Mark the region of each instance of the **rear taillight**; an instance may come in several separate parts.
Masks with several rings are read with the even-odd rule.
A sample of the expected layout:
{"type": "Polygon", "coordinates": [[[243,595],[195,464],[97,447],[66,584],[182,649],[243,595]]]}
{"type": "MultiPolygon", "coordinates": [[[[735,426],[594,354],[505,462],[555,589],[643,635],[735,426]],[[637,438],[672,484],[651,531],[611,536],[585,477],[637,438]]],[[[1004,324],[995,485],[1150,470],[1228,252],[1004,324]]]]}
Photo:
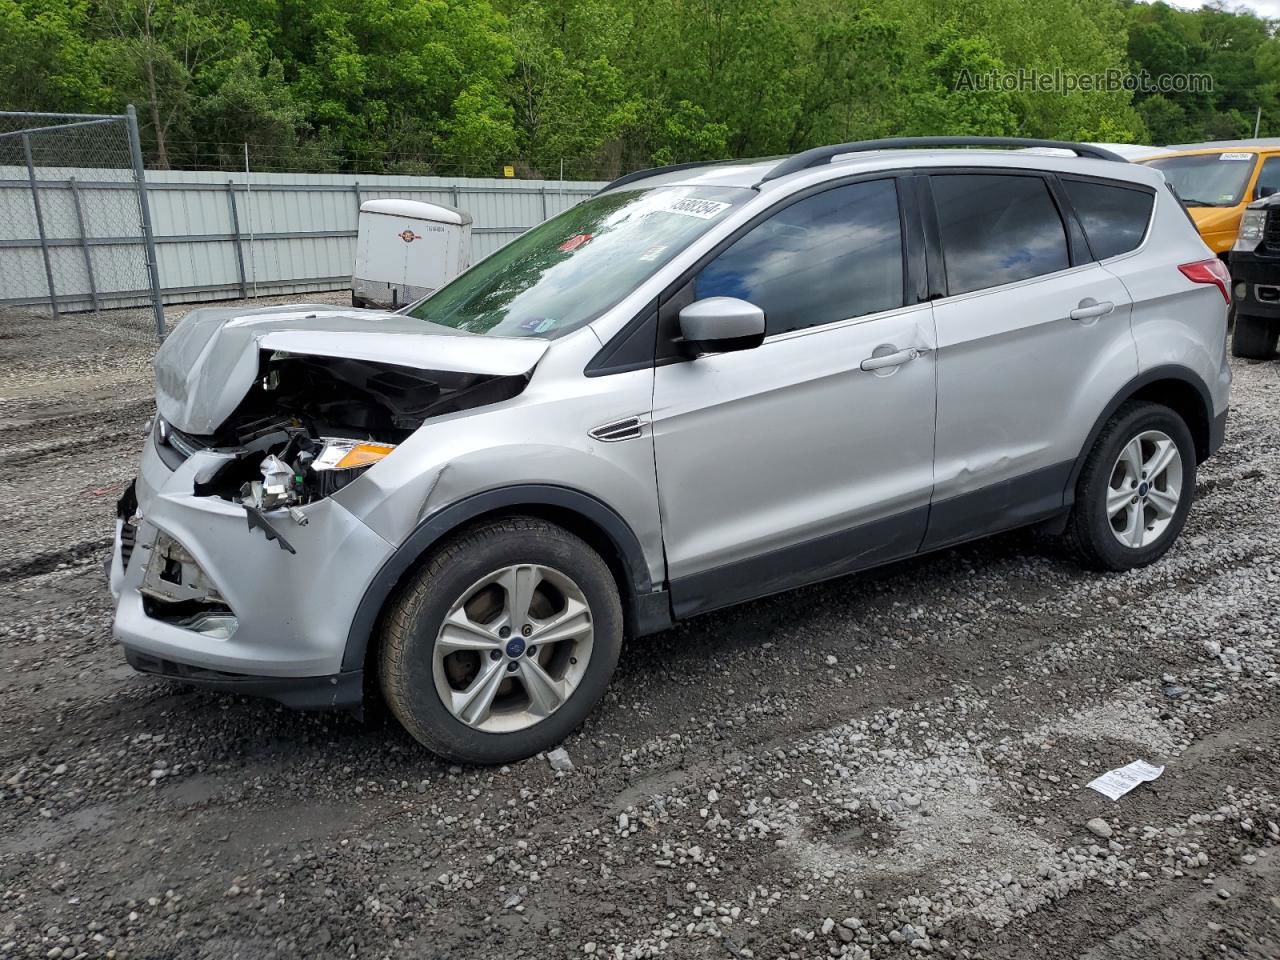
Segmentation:
{"type": "Polygon", "coordinates": [[[1231,303],[1230,288],[1230,275],[1227,267],[1217,257],[1204,260],[1183,264],[1178,268],[1182,274],[1195,283],[1217,285],[1227,304],[1231,303]]]}

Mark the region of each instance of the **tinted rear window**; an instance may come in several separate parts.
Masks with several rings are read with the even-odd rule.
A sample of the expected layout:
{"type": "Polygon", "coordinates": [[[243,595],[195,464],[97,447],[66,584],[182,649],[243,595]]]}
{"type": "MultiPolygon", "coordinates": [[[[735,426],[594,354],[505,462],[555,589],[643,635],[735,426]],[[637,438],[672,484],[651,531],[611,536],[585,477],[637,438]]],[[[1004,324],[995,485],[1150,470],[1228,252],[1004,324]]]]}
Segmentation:
{"type": "Polygon", "coordinates": [[[1072,204],[1083,226],[1095,259],[1104,259],[1131,251],[1141,244],[1149,223],[1154,197],[1145,191],[1118,186],[1068,179],[1063,182],[1072,204]]]}
{"type": "Polygon", "coordinates": [[[953,295],[1031,278],[1065,269],[1069,266],[1067,240],[1063,224],[1044,179],[1032,176],[948,174],[932,176],[933,193],[942,237],[949,294],[953,295]]]}

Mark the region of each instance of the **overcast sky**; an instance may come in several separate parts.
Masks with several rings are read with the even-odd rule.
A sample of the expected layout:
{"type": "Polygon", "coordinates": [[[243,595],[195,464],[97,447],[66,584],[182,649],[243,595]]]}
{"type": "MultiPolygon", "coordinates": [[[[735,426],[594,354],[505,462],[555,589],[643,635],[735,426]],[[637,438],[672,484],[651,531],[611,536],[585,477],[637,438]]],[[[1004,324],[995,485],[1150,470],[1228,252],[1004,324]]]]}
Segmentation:
{"type": "MultiPolygon", "coordinates": [[[[1262,16],[1272,18],[1280,18],[1280,0],[1228,0],[1228,8],[1239,6],[1247,7],[1262,16]]],[[[1196,9],[1202,5],[1200,2],[1188,2],[1188,0],[1164,0],[1172,5],[1187,9],[1196,9]]]]}

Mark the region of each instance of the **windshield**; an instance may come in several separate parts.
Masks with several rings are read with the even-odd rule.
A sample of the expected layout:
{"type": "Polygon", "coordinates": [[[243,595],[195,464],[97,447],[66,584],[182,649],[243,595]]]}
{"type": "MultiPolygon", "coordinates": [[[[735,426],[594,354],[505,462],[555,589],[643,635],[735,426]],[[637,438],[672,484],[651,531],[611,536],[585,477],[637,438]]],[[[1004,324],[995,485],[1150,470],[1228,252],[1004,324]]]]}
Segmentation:
{"type": "Polygon", "coordinates": [[[616,192],[593,197],[524,234],[407,311],[410,316],[464,332],[497,336],[556,338],[579,328],[609,309],[694,240],[724,218],[728,210],[755,195],[746,188],[669,186],[616,192]]]}
{"type": "Polygon", "coordinates": [[[1233,206],[1239,203],[1249,179],[1257,155],[1249,152],[1224,152],[1211,154],[1172,157],[1147,161],[1148,165],[1161,170],[1185,205],[1202,207],[1233,206]]]}

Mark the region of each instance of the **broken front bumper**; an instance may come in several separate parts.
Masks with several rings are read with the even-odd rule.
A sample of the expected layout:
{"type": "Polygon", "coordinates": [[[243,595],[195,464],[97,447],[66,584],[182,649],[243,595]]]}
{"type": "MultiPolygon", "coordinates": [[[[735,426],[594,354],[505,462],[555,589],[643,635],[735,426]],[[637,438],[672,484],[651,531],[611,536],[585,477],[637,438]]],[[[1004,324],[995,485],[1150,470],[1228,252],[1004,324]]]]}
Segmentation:
{"type": "Polygon", "coordinates": [[[147,439],[136,484],[136,514],[119,519],[109,581],[118,604],[112,630],[134,667],[199,685],[272,697],[294,706],[355,706],[360,701],[360,673],[340,670],[350,622],[370,580],[394,548],[334,500],[322,500],[302,508],[308,522],[299,526],[281,509],[268,515],[296,552],[287,552],[278,540],[269,542],[261,528],[251,528],[244,507],[214,496],[195,496],[195,484],[207,481],[228,457],[212,451],[198,451],[171,470],[147,439]]]}

